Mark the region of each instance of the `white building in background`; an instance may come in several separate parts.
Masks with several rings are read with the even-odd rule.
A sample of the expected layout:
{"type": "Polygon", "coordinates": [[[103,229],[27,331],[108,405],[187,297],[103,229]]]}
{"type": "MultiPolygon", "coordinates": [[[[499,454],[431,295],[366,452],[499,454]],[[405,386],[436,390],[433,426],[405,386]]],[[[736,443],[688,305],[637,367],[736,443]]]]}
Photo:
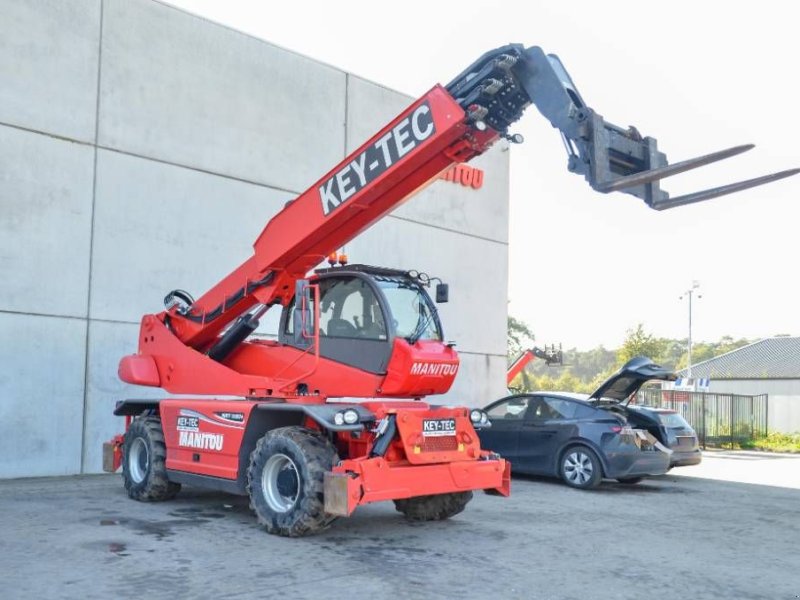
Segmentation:
{"type": "MultiPolygon", "coordinates": [[[[0,478],[100,472],[102,442],[122,429],[122,419],[111,416],[115,401],[126,397],[163,397],[163,391],[129,387],[117,379],[118,358],[135,351],[141,315],[161,311],[164,293],[179,287],[199,296],[247,258],[262,227],[288,201],[316,181],[411,102],[406,95],[169,6],[148,0],[0,0],[0,274],[0,478]]],[[[350,261],[421,270],[450,283],[450,302],[440,307],[446,338],[457,342],[462,364],[448,402],[480,405],[505,393],[508,238],[508,155],[502,143],[472,163],[482,174],[462,170],[433,185],[346,246],[350,261]]]]}
{"type": "MultiPolygon", "coordinates": [[[[800,337],[779,336],[762,340],[692,366],[692,377],[696,379],[709,379],[707,392],[714,393],[725,393],[747,395],[768,394],[768,431],[791,433],[800,431],[800,337]]],[[[687,377],[687,370],[678,372],[679,377],[687,377]]]]}

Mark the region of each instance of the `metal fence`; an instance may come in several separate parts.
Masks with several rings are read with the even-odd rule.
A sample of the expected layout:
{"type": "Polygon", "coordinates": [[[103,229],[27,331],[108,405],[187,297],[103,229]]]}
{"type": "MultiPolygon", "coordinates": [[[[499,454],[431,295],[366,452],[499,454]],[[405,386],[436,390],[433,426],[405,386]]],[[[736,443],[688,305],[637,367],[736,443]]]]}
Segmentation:
{"type": "Polygon", "coordinates": [[[766,437],[768,433],[768,394],[752,396],[680,391],[676,390],[642,389],[637,394],[633,401],[638,404],[672,409],[682,415],[697,432],[701,446],[727,446],[732,448],[741,443],[766,437]]]}

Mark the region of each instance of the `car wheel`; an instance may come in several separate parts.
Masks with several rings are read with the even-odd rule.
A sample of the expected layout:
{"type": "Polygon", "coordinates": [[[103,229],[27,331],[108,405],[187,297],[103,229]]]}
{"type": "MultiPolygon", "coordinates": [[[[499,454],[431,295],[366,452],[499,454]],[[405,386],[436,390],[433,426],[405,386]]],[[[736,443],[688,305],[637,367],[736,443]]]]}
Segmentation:
{"type": "Polygon", "coordinates": [[[616,480],[620,483],[625,484],[637,484],[643,480],[645,478],[641,477],[630,477],[628,478],[619,478],[616,480]]]}
{"type": "Polygon", "coordinates": [[[561,458],[559,471],[562,479],[569,486],[580,489],[590,489],[596,487],[602,481],[602,466],[594,451],[585,446],[574,446],[567,449],[563,454],[561,458]]]}

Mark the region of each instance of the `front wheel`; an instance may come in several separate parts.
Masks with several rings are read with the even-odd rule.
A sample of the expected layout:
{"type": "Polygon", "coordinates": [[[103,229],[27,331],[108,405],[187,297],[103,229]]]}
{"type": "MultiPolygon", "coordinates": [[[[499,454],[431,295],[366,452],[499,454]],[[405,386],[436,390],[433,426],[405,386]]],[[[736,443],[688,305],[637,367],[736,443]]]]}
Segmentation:
{"type": "Polygon", "coordinates": [[[166,448],[160,418],[156,416],[134,418],[124,437],[122,473],[126,490],[130,498],[140,501],[161,501],[173,498],[181,488],[180,484],[168,481],[165,463],[166,457],[166,448]]]}
{"type": "Polygon", "coordinates": [[[406,499],[394,500],[396,510],[401,513],[408,519],[414,521],[423,521],[444,520],[462,512],[473,496],[472,491],[413,497],[406,499]]]}
{"type": "Polygon", "coordinates": [[[580,489],[589,489],[597,487],[602,479],[602,466],[594,451],[585,446],[573,446],[565,451],[561,458],[559,471],[562,479],[569,486],[580,489]]]}
{"type": "Polygon", "coordinates": [[[340,461],[335,449],[327,438],[304,427],[292,426],[272,430],[262,437],[251,454],[247,477],[247,488],[251,508],[255,513],[259,522],[270,533],[288,537],[297,537],[325,530],[336,518],[324,511],[324,474],[340,461]]]}

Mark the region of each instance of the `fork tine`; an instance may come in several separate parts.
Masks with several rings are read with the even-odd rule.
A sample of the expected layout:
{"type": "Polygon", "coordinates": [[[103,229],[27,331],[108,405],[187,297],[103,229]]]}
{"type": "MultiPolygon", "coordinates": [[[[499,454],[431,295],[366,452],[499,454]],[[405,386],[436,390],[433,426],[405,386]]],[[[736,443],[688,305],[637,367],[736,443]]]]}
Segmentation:
{"type": "Polygon", "coordinates": [[[656,210],[664,210],[686,205],[733,193],[758,186],[792,176],[800,173],[800,168],[795,168],[739,182],[684,195],[674,198],[669,198],[660,202],[655,203],[650,207],[656,210]]]}
{"type": "Polygon", "coordinates": [[[733,147],[684,161],[617,178],[608,182],[602,183],[595,188],[604,193],[621,190],[627,188],[648,183],[693,169],[743,153],[754,148],[752,143],[733,147]]]}

